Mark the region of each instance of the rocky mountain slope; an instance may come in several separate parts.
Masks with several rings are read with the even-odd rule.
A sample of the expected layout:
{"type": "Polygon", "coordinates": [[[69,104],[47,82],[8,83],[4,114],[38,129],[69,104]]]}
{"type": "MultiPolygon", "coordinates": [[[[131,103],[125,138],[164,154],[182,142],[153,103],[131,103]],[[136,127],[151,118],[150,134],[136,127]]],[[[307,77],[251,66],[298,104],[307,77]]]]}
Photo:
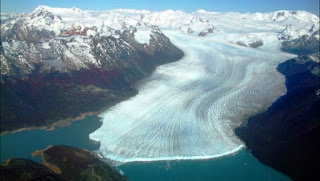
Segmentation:
{"type": "Polygon", "coordinates": [[[50,180],[55,181],[63,181],[63,179],[61,178],[50,169],[34,161],[27,159],[18,158],[14,158],[9,160],[1,165],[0,164],[1,181],[20,180],[24,180],[28,181],[34,179],[36,179],[40,181],[50,180]]]}
{"type": "Polygon", "coordinates": [[[320,73],[319,60],[319,52],[317,54],[302,56],[286,61],[278,66],[278,71],[286,76],[287,93],[276,101],[267,111],[252,117],[248,120],[247,124],[235,130],[236,134],[245,142],[247,146],[260,161],[270,166],[283,172],[295,180],[319,180],[320,158],[318,152],[320,136],[320,116],[319,112],[320,108],[320,86],[319,77],[320,73]]]}
{"type": "Polygon", "coordinates": [[[315,36],[303,35],[302,37],[289,41],[285,41],[282,43],[281,50],[285,51],[286,52],[293,53],[299,55],[306,55],[313,54],[319,52],[319,39],[315,36]]]}
{"type": "Polygon", "coordinates": [[[167,37],[155,26],[141,22],[138,26],[132,19],[124,17],[93,18],[85,12],[76,8],[68,9],[61,9],[41,6],[31,13],[19,16],[1,26],[1,104],[1,131],[11,130],[26,127],[48,125],[60,119],[76,116],[84,112],[97,111],[104,107],[112,105],[135,94],[136,90],[133,87],[137,81],[149,74],[159,65],[178,60],[183,56],[183,52],[173,45],[167,37]],[[96,19],[95,25],[90,26],[81,24],[82,20],[92,22],[96,19]]]}
{"type": "Polygon", "coordinates": [[[72,147],[64,146],[50,146],[43,150],[35,151],[34,156],[42,156],[42,164],[26,159],[13,158],[4,163],[0,166],[1,180],[5,181],[18,180],[23,180],[27,181],[32,180],[46,181],[50,180],[55,181],[61,181],[66,180],[71,181],[88,180],[93,181],[97,180],[114,181],[123,181],[127,179],[106,163],[100,160],[91,152],[81,149],[72,147]]]}
{"type": "Polygon", "coordinates": [[[319,76],[319,25],[316,20],[316,17],[306,18],[309,15],[305,12],[296,12],[280,11],[274,13],[270,20],[278,22],[290,22],[277,36],[281,43],[281,50],[298,55],[298,57],[287,61],[278,65],[278,71],[286,76],[286,81],[287,93],[276,101],[268,110],[264,112],[249,118],[248,122],[241,127],[235,129],[235,133],[243,140],[247,147],[260,161],[286,174],[295,180],[317,180],[320,178],[318,171],[320,168],[320,158],[316,150],[318,149],[320,117],[319,113],[320,107],[320,102],[319,95],[320,91],[319,76]],[[304,22],[298,24],[293,22],[304,22]]]}

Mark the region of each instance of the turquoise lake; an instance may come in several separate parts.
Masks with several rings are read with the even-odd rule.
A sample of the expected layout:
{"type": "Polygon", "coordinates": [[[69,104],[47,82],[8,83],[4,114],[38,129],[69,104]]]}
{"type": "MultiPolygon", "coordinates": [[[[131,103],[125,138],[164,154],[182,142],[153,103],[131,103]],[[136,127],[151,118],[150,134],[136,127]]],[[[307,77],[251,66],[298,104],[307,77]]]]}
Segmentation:
{"type": "MultiPolygon", "coordinates": [[[[181,181],[205,181],[209,180],[222,181],[236,180],[241,181],[286,181],[290,179],[281,173],[260,163],[256,158],[252,156],[248,150],[243,149],[238,152],[230,155],[218,158],[205,160],[191,160],[148,162],[137,162],[129,163],[116,167],[123,172],[131,181],[164,181],[181,181]]],[[[39,130],[25,131],[12,134],[8,134],[1,136],[1,162],[13,157],[27,158],[39,161],[39,158],[32,158],[31,153],[37,150],[45,148],[49,145],[65,145],[84,148],[93,151],[98,149],[99,145],[89,140],[89,134],[101,126],[99,118],[95,116],[89,116],[82,120],[74,122],[69,127],[59,127],[52,131],[39,130]]]]}

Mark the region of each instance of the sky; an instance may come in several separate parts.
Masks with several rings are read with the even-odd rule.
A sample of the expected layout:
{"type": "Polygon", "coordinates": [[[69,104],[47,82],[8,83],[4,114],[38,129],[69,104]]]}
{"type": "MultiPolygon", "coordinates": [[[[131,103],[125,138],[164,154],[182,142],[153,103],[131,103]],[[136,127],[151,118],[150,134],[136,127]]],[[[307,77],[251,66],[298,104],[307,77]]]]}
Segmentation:
{"type": "Polygon", "coordinates": [[[77,7],[83,10],[105,10],[122,8],[123,9],[143,9],[153,11],[161,11],[170,9],[175,10],[181,10],[187,12],[192,12],[201,9],[209,11],[224,12],[269,12],[279,10],[304,10],[310,12],[319,16],[319,0],[1,0],[1,12],[7,13],[10,12],[31,12],[39,5],[47,5],[53,7],[64,7],[66,8],[77,7]]]}

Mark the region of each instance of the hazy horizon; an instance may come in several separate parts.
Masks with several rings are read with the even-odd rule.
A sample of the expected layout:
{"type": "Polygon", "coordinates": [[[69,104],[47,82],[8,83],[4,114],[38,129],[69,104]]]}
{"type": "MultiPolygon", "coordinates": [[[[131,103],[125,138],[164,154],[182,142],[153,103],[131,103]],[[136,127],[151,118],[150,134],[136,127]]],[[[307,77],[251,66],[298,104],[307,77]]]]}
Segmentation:
{"type": "Polygon", "coordinates": [[[261,1],[258,2],[250,0],[237,1],[235,0],[227,0],[219,3],[217,0],[200,0],[196,2],[188,0],[183,1],[179,0],[166,0],[159,2],[155,2],[144,0],[130,1],[132,0],[120,1],[112,0],[107,2],[99,0],[86,1],[82,0],[77,1],[73,0],[67,2],[58,0],[57,1],[45,0],[35,0],[26,2],[22,0],[1,0],[1,13],[26,13],[31,12],[40,5],[44,5],[59,8],[69,8],[76,7],[83,10],[94,11],[105,11],[113,9],[126,9],[147,10],[151,11],[178,10],[186,12],[193,12],[201,9],[212,12],[229,12],[252,13],[261,12],[263,13],[281,10],[290,10],[295,11],[300,10],[307,11],[319,16],[319,0],[283,0],[279,2],[277,0],[261,1]]]}

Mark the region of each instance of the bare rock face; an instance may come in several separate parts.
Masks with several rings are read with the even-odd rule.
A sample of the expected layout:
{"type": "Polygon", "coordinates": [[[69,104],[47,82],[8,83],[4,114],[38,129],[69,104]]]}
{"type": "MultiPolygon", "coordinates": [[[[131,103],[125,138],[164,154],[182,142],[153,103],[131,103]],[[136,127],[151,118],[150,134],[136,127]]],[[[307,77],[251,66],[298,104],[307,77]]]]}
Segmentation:
{"type": "Polygon", "coordinates": [[[203,37],[213,33],[215,29],[213,26],[209,26],[211,27],[208,27],[204,30],[198,34],[198,36],[202,36],[203,37]]]}
{"type": "Polygon", "coordinates": [[[247,46],[244,42],[240,41],[237,41],[236,43],[237,45],[247,47],[247,46]]]}
{"type": "Polygon", "coordinates": [[[286,52],[293,53],[299,55],[305,55],[317,53],[319,52],[319,39],[314,36],[303,35],[302,37],[291,41],[286,41],[282,43],[282,45],[281,50],[286,52]]]}
{"type": "Polygon", "coordinates": [[[192,34],[194,31],[190,28],[188,28],[187,33],[192,34]]]}
{"type": "Polygon", "coordinates": [[[261,39],[259,40],[258,40],[249,44],[249,45],[251,48],[255,48],[259,47],[263,45],[263,41],[261,39]]]}

